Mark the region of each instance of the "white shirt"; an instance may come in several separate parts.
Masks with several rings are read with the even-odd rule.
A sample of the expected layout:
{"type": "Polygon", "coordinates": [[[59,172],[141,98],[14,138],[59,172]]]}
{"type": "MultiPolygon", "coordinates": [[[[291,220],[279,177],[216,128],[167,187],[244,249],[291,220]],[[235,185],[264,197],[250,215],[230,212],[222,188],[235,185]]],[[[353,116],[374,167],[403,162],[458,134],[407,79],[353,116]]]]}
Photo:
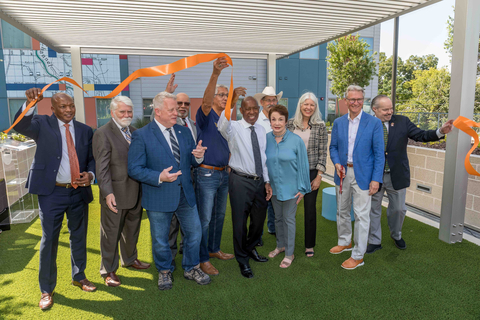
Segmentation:
{"type": "Polygon", "coordinates": [[[350,117],[350,112],[348,115],[349,126],[348,127],[348,153],[347,162],[349,163],[353,163],[353,151],[355,143],[355,141],[358,130],[359,125],[363,111],[364,110],[361,110],[357,117],[356,117],[352,120],[350,117]]]}
{"type": "MultiPolygon", "coordinates": [[[[71,178],[70,165],[68,151],[68,147],[66,137],[66,130],[65,123],[57,118],[59,129],[61,134],[62,146],[62,156],[59,168],[57,173],[56,182],[64,184],[71,183],[71,178]]],[[[73,140],[75,146],[76,141],[75,138],[74,122],[70,120],[69,126],[69,130],[73,140]]],[[[33,114],[36,106],[30,108],[24,116],[29,116],[33,114]]],[[[95,175],[93,172],[89,172],[93,177],[91,184],[95,179],[95,175]]],[[[26,101],[22,107],[22,111],[24,111],[26,107],[26,101]]]]}
{"type": "MultiPolygon", "coordinates": [[[[229,162],[229,166],[234,170],[239,172],[253,176],[256,176],[255,165],[252,142],[251,139],[251,129],[252,125],[248,123],[243,119],[238,121],[231,121],[227,120],[223,111],[220,116],[217,126],[219,131],[228,143],[231,155],[229,162]]],[[[269,182],[268,171],[266,165],[266,156],[265,152],[266,148],[266,133],[263,127],[257,122],[256,122],[254,126],[257,137],[259,143],[263,173],[263,178],[265,182],[269,182]]]]}
{"type": "Polygon", "coordinates": [[[271,126],[270,121],[267,116],[266,117],[263,111],[260,111],[259,117],[258,118],[256,124],[260,124],[265,130],[267,134],[268,133],[272,131],[272,130],[271,126]]]}
{"type": "Polygon", "coordinates": [[[182,120],[183,124],[183,125],[187,124],[187,128],[189,128],[191,132],[193,138],[196,143],[196,137],[192,127],[193,125],[193,121],[189,121],[189,119],[187,118],[179,118],[182,120]]]}
{"type": "MultiPolygon", "coordinates": [[[[165,138],[167,143],[169,146],[172,153],[173,155],[173,152],[170,139],[170,133],[168,129],[155,119],[154,120],[160,129],[165,138]]],[[[176,135],[175,130],[172,126],[171,128],[171,131],[177,142],[179,145],[179,141],[176,135]]],[[[200,158],[195,158],[198,164],[202,163],[204,158],[202,157],[200,158]]],[[[158,178],[159,184],[163,182],[160,179],[161,173],[158,178]]],[[[180,133],[180,131],[177,132],[180,133]]]]}

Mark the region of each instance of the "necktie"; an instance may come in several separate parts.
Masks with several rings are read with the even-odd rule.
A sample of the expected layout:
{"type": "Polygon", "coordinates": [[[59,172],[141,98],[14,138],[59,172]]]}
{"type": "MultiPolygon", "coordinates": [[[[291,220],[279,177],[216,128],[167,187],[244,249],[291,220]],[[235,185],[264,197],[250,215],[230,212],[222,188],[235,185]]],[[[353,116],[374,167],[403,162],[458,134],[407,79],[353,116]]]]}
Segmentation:
{"type": "Polygon", "coordinates": [[[121,131],[125,134],[125,138],[129,145],[131,142],[131,134],[128,128],[129,127],[124,127],[120,129],[122,130],[121,131]]]}
{"type": "Polygon", "coordinates": [[[251,132],[251,137],[253,150],[255,166],[255,172],[257,176],[257,177],[261,178],[263,170],[262,169],[261,157],[259,144],[256,132],[254,126],[250,126],[251,132]]]}
{"type": "Polygon", "coordinates": [[[183,119],[184,122],[184,126],[187,127],[188,127],[188,121],[185,119],[183,119]]]}
{"type": "Polygon", "coordinates": [[[72,187],[76,189],[78,186],[75,182],[77,178],[80,178],[80,175],[79,164],[75,147],[73,139],[71,134],[69,130],[69,124],[65,124],[66,130],[66,137],[68,153],[70,166],[71,182],[72,187]]]}
{"type": "MultiPolygon", "coordinates": [[[[388,131],[385,125],[386,124],[382,124],[383,128],[384,136],[385,156],[386,155],[386,151],[388,140],[388,131]]],[[[388,165],[387,157],[385,157],[385,171],[389,171],[390,169],[388,165]]],[[[387,124],[388,126],[388,123],[387,124]]]]}
{"type": "Polygon", "coordinates": [[[173,152],[174,157],[178,164],[180,164],[180,151],[179,146],[176,140],[171,128],[167,128],[168,133],[169,131],[171,145],[172,149],[172,154],[173,152]]]}

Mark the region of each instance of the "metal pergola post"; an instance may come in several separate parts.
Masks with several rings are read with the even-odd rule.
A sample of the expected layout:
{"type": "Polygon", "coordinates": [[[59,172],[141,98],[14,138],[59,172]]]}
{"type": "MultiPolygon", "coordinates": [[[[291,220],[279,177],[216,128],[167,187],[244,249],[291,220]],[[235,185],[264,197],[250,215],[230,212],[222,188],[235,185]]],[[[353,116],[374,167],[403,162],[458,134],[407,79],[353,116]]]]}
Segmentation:
{"type": "Polygon", "coordinates": [[[393,107],[393,112],[395,112],[396,98],[396,88],[397,70],[398,52],[399,30],[399,17],[396,17],[394,21],[394,36],[393,45],[392,66],[392,74],[391,95],[391,99],[393,107]]]}
{"type": "MultiPolygon", "coordinates": [[[[454,32],[452,56],[452,66],[449,107],[449,119],[455,119],[460,115],[472,120],[473,114],[476,76],[478,53],[478,45],[480,29],[480,0],[456,0],[454,26],[454,32]]],[[[446,147],[442,199],[440,223],[439,239],[448,243],[462,242],[463,232],[468,181],[468,176],[464,164],[464,159],[471,146],[470,137],[456,128],[448,136],[446,147]]]]}
{"type": "MultiPolygon", "coordinates": [[[[71,49],[72,76],[73,80],[75,80],[79,85],[83,87],[82,65],[81,58],[81,48],[77,46],[72,46],[71,49]]],[[[85,123],[86,118],[85,117],[84,96],[84,92],[78,87],[74,86],[74,99],[75,103],[76,111],[75,119],[80,122],[85,123]]]]}

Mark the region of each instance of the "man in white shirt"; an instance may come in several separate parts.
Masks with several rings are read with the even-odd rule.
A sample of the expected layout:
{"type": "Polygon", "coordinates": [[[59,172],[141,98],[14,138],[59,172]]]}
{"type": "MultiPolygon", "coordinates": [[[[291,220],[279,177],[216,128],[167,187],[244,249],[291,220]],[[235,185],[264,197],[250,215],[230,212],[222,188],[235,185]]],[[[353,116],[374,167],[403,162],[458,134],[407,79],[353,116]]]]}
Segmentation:
{"type": "MultiPolygon", "coordinates": [[[[272,106],[277,105],[283,94],[283,91],[277,94],[276,95],[275,90],[272,86],[268,86],[264,88],[263,92],[255,94],[254,97],[262,107],[260,114],[256,123],[261,125],[265,130],[267,134],[272,131],[268,115],[269,111],[272,106]]],[[[267,229],[270,234],[275,234],[275,215],[271,201],[268,201],[267,229]]]]}
{"type": "MultiPolygon", "coordinates": [[[[237,121],[229,121],[225,116],[225,110],[221,114],[218,124],[219,131],[228,143],[231,155],[229,162],[231,170],[229,181],[229,191],[232,214],[233,233],[235,256],[240,267],[241,273],[244,277],[253,278],[253,273],[249,264],[249,257],[258,262],[265,262],[269,260],[258,253],[254,246],[260,241],[266,213],[267,203],[266,199],[267,193],[271,195],[271,188],[269,182],[265,151],[266,147],[266,133],[262,126],[257,123],[259,112],[259,107],[256,100],[252,97],[246,97],[242,102],[240,110],[244,119],[237,121]],[[249,217],[250,221],[248,235],[246,223],[249,217]]],[[[237,96],[246,93],[234,91],[237,96]]]]}

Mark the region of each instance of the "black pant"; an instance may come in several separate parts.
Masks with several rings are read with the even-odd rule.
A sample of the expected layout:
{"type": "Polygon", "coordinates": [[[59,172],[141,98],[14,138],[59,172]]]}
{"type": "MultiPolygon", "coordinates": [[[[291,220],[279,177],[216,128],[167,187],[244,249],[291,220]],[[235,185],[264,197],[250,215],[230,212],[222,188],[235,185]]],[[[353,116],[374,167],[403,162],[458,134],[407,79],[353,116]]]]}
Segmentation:
{"type": "Polygon", "coordinates": [[[263,179],[255,180],[240,176],[232,172],[229,177],[229,194],[232,213],[233,236],[235,257],[239,263],[248,264],[249,257],[248,253],[252,251],[260,240],[266,215],[267,206],[265,184],[263,179]],[[247,220],[250,216],[250,224],[247,236],[247,220]]]}
{"type": "MultiPolygon", "coordinates": [[[[305,248],[311,248],[315,247],[316,243],[316,228],[317,224],[316,217],[317,213],[316,208],[317,197],[318,193],[318,189],[309,193],[304,196],[304,214],[305,236],[305,248]]],[[[318,175],[318,170],[310,170],[310,179],[311,183],[318,175]]]]}

